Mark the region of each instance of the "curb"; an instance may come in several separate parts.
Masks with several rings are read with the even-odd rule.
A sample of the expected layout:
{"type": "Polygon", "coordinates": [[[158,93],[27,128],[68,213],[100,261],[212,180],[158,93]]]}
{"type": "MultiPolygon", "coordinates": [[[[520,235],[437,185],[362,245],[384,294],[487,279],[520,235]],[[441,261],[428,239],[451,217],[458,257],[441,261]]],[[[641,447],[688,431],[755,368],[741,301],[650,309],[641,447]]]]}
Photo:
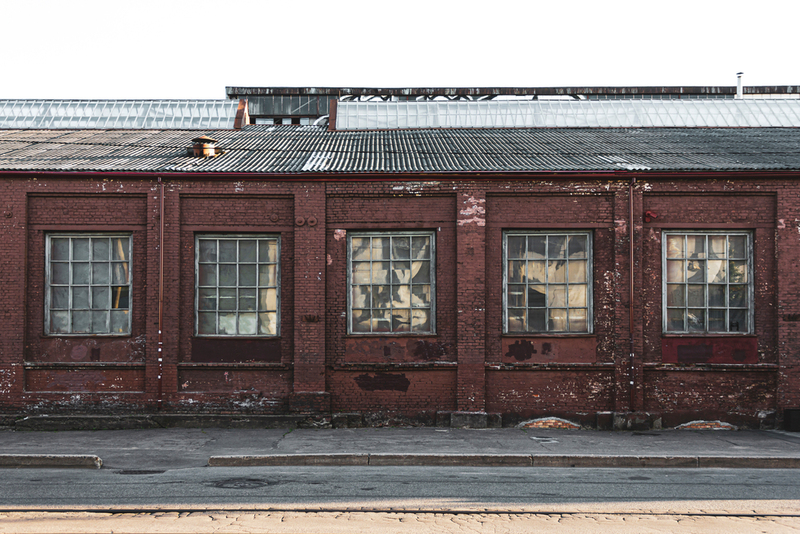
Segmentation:
{"type": "Polygon", "coordinates": [[[571,456],[514,454],[351,454],[284,454],[256,456],[211,456],[207,465],[214,467],[271,466],[460,466],[487,467],[560,467],[595,468],[748,468],[771,469],[800,469],[800,458],[760,457],[755,458],[743,457],[652,456],[607,456],[575,455],[571,456]]]}
{"type": "Polygon", "coordinates": [[[97,456],[90,455],[25,455],[0,454],[0,468],[81,468],[98,469],[102,467],[102,459],[97,456]]]}

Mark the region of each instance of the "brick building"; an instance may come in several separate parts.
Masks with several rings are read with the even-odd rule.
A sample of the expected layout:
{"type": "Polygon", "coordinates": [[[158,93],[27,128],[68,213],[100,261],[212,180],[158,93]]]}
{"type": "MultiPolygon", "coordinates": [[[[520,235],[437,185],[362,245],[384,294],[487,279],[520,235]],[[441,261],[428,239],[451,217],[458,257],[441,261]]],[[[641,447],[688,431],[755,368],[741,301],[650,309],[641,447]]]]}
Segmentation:
{"type": "Polygon", "coordinates": [[[9,415],[187,413],[350,415],[370,425],[387,422],[509,424],[536,417],[562,417],[591,427],[642,423],[670,426],[701,419],[755,427],[781,425],[784,409],[800,408],[800,274],[800,101],[726,100],[709,102],[379,102],[339,102],[326,125],[255,125],[216,130],[0,129],[0,263],[2,267],[0,342],[0,410],[9,415]]]}

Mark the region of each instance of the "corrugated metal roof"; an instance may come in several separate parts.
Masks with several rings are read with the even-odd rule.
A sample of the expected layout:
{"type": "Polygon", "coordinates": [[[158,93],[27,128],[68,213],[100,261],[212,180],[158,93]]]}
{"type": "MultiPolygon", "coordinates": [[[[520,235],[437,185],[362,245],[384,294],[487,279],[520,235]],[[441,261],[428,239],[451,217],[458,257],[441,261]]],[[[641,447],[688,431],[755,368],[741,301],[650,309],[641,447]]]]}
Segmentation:
{"type": "Polygon", "coordinates": [[[404,102],[338,102],[335,123],[336,130],[364,130],[453,128],[654,128],[788,127],[800,127],[800,99],[782,100],[611,100],[599,101],[545,100],[525,101],[521,100],[468,102],[462,101],[440,102],[436,101],[404,102]]]}
{"type": "Polygon", "coordinates": [[[205,159],[188,156],[187,151],[198,132],[187,130],[0,130],[0,170],[250,173],[362,173],[612,171],[618,170],[669,171],[800,170],[800,128],[761,128],[723,129],[678,128],[494,129],[358,131],[331,131],[315,126],[249,126],[241,130],[208,130],[203,132],[216,140],[224,153],[218,157],[205,159]]]}
{"type": "Polygon", "coordinates": [[[77,129],[192,129],[233,128],[239,101],[231,100],[0,100],[0,128],[77,129]]]}

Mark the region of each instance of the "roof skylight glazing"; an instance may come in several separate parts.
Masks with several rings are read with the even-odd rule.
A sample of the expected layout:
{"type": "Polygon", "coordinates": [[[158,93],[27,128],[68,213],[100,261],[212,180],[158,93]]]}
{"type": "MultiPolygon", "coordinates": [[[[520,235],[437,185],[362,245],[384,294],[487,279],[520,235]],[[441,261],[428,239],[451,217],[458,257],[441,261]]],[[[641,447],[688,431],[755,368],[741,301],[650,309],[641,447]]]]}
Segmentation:
{"type": "Polygon", "coordinates": [[[639,100],[573,101],[553,100],[521,101],[439,102],[338,102],[335,130],[431,129],[442,128],[648,128],[669,127],[692,128],[715,127],[800,127],[800,100],[639,100]]]}
{"type": "Polygon", "coordinates": [[[41,129],[233,129],[238,105],[238,100],[0,100],[0,128],[27,129],[32,128],[41,129]]]}

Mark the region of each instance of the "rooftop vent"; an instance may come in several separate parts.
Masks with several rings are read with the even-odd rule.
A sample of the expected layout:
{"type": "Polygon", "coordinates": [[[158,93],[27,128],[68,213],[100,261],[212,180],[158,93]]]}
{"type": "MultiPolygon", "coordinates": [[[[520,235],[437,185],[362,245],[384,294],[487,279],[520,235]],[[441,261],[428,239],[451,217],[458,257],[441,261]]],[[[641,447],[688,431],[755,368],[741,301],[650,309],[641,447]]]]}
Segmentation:
{"type": "Polygon", "coordinates": [[[192,139],[193,146],[189,151],[189,155],[196,157],[215,157],[223,152],[216,145],[217,141],[205,135],[203,136],[192,139]]]}

